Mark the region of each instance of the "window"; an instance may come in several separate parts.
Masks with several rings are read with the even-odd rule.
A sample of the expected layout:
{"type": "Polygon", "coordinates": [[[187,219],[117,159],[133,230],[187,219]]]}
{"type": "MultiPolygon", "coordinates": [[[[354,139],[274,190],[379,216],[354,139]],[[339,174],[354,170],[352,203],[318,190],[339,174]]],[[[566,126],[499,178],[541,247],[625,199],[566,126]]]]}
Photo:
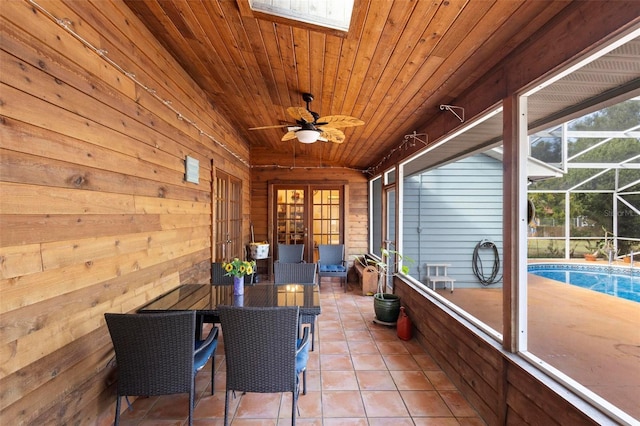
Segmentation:
{"type": "Polygon", "coordinates": [[[353,6],[353,0],[308,0],[304,1],[274,0],[249,0],[249,4],[252,10],[274,16],[337,30],[345,32],[349,30],[353,6]]]}

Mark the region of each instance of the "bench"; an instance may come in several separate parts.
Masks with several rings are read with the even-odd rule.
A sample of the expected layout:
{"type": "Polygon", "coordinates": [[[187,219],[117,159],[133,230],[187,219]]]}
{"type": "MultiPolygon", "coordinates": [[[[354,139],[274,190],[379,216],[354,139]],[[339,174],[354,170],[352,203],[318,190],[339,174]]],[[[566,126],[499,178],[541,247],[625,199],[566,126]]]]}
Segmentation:
{"type": "Polygon", "coordinates": [[[361,286],[363,295],[371,295],[377,293],[378,275],[378,271],[376,266],[368,264],[366,260],[366,255],[358,258],[353,261],[354,269],[358,276],[358,281],[361,286]]]}
{"type": "Polygon", "coordinates": [[[448,282],[451,288],[451,294],[454,290],[454,284],[456,280],[448,276],[448,269],[451,265],[450,264],[432,263],[426,263],[427,270],[427,274],[428,285],[431,285],[433,290],[436,290],[437,283],[442,283],[445,289],[446,289],[448,282]]]}

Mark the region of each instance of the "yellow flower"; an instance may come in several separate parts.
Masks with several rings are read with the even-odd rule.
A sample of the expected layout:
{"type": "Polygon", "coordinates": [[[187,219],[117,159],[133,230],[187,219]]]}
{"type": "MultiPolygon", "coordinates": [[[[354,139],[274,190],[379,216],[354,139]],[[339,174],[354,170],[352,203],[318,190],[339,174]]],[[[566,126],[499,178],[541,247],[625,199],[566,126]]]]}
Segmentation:
{"type": "Polygon", "coordinates": [[[245,275],[251,275],[254,271],[255,265],[255,261],[245,261],[235,258],[232,261],[223,263],[222,266],[225,271],[227,276],[242,277],[245,275]]]}

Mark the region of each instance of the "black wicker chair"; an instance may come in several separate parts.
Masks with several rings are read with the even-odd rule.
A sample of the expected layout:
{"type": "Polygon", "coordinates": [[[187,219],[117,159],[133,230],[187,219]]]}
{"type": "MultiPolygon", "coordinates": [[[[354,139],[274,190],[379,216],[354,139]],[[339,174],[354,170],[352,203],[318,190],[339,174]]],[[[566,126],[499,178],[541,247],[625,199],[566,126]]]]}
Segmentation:
{"type": "Polygon", "coordinates": [[[292,404],[292,425],[295,425],[300,373],[303,377],[303,394],[306,394],[306,368],[308,357],[308,332],[305,333],[302,339],[298,339],[298,307],[242,307],[220,306],[219,311],[225,348],[226,370],[225,425],[229,424],[228,412],[230,394],[235,391],[264,393],[291,392],[293,397],[292,404]]]}
{"type": "Polygon", "coordinates": [[[217,346],[218,329],[213,327],[206,340],[196,340],[196,311],[176,311],[159,313],[127,314],[106,313],[105,318],[114,346],[118,371],[115,425],[119,424],[121,396],[144,396],[165,395],[179,393],[189,393],[189,425],[191,425],[195,398],[195,375],[212,357],[211,386],[212,395],[214,390],[215,353],[217,346]]]}
{"type": "Polygon", "coordinates": [[[278,243],[278,256],[277,263],[302,263],[303,261],[304,244],[284,244],[278,243]]]}
{"type": "Polygon", "coordinates": [[[342,283],[344,280],[345,292],[347,291],[347,268],[344,256],[344,244],[335,244],[333,245],[319,245],[318,248],[319,252],[318,267],[319,285],[321,282],[322,277],[340,277],[342,283]]]}
{"type": "Polygon", "coordinates": [[[276,285],[285,284],[297,284],[314,285],[316,281],[317,264],[313,263],[274,263],[274,282],[276,285]]]}
{"type": "MultiPolygon", "coordinates": [[[[292,284],[307,285],[314,285],[316,282],[317,266],[315,263],[274,263],[274,281],[276,285],[292,284]]],[[[300,315],[300,324],[309,324],[311,335],[311,350],[314,351],[315,325],[316,315],[300,315]]]]}

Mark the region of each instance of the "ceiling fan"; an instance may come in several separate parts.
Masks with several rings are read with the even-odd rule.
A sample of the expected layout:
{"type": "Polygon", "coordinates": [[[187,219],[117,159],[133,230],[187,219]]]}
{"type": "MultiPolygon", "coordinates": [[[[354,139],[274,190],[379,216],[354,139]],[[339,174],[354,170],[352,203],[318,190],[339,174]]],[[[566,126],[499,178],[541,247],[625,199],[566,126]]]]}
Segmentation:
{"type": "Polygon", "coordinates": [[[318,140],[336,143],[341,143],[345,140],[345,135],[339,128],[358,126],[365,123],[361,120],[353,117],[342,115],[332,115],[319,118],[319,114],[310,110],[309,104],[314,98],[312,94],[308,93],[302,93],[303,100],[306,102],[306,108],[302,107],[288,107],[287,112],[296,122],[296,126],[286,125],[280,125],[264,126],[251,128],[248,130],[259,130],[264,129],[286,127],[288,131],[280,140],[285,141],[297,138],[300,142],[310,144],[318,140]]]}

